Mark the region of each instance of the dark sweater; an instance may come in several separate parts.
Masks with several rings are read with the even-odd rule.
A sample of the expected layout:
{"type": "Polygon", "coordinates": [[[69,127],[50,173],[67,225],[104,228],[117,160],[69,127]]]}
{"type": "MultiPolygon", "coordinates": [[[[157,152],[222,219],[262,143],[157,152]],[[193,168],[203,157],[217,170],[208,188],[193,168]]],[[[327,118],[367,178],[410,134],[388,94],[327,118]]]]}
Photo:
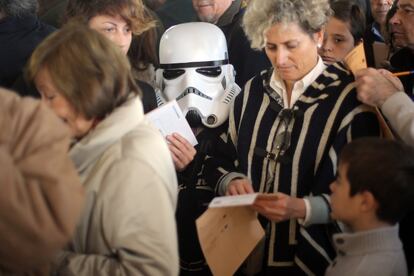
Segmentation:
{"type": "MultiPolygon", "coordinates": [[[[403,48],[396,52],[390,59],[391,71],[393,72],[410,71],[414,70],[414,55],[413,50],[407,48],[403,48]]],[[[399,78],[403,84],[405,92],[414,100],[414,90],[413,92],[414,84],[414,78],[412,74],[405,76],[400,76],[399,78]]]]}

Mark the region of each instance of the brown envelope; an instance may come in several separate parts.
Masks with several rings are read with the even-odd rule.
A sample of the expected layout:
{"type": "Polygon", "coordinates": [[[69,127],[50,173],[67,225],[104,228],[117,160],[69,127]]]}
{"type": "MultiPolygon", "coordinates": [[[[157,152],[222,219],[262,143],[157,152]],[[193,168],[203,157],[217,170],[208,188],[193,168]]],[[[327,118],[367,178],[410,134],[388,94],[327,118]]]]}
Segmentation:
{"type": "Polygon", "coordinates": [[[240,206],[238,207],[232,207],[210,208],[197,219],[196,222],[199,239],[204,255],[213,275],[222,276],[233,275],[247,257],[255,247],[257,243],[261,240],[265,233],[258,220],[256,212],[252,210],[249,206],[240,206]]]}
{"type": "Polygon", "coordinates": [[[361,43],[355,47],[344,59],[344,62],[352,73],[355,74],[355,72],[361,69],[367,68],[366,58],[363,43],[361,43]]]}
{"type": "MultiPolygon", "coordinates": [[[[347,66],[352,72],[354,75],[356,71],[357,71],[361,69],[367,68],[367,64],[366,61],[364,48],[363,43],[361,43],[353,49],[344,59],[344,61],[347,66]]],[[[374,112],[376,113],[378,121],[382,131],[383,137],[387,139],[395,139],[395,138],[392,132],[385,119],[380,111],[377,107],[374,107],[374,112]]]]}

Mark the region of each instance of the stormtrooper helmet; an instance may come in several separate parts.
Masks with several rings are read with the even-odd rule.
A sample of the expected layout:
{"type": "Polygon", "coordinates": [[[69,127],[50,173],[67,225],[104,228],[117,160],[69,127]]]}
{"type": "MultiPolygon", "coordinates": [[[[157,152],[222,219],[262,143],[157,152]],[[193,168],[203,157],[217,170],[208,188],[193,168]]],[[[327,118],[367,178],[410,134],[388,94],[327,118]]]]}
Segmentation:
{"type": "Polygon", "coordinates": [[[205,126],[211,128],[220,126],[228,117],[230,105],[240,90],[235,81],[235,74],[233,66],[229,64],[226,39],[222,31],[215,25],[203,22],[195,22],[176,25],[168,29],[161,38],[159,49],[160,67],[156,72],[156,82],[164,101],[170,101],[176,99],[191,127],[205,126]]]}

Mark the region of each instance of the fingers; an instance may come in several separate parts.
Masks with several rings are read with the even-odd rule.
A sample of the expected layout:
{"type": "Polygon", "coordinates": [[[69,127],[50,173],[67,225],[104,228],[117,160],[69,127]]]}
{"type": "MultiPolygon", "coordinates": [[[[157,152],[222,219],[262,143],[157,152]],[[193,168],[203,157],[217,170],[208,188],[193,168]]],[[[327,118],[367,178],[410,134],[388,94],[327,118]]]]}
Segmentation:
{"type": "Polygon", "coordinates": [[[370,74],[375,74],[377,70],[373,68],[365,68],[363,69],[359,69],[361,70],[356,71],[354,75],[356,79],[357,79],[363,76],[372,75],[370,74]]]}
{"type": "Polygon", "coordinates": [[[250,183],[246,183],[248,184],[244,185],[244,189],[247,194],[251,193],[255,193],[254,192],[252,185],[250,183]]]}
{"type": "Polygon", "coordinates": [[[275,194],[267,194],[262,196],[258,196],[253,206],[253,209],[270,220],[277,222],[288,220],[292,218],[297,218],[296,214],[295,209],[300,209],[300,214],[302,214],[302,206],[298,206],[298,202],[304,200],[295,198],[285,194],[279,192],[275,194]]]}
{"type": "Polygon", "coordinates": [[[286,207],[274,200],[272,201],[265,199],[267,200],[264,200],[256,201],[254,205],[252,205],[252,208],[260,214],[270,220],[277,222],[286,221],[284,220],[289,219],[289,215],[286,207]]]}
{"type": "Polygon", "coordinates": [[[186,139],[177,133],[173,133],[172,135],[168,135],[167,137],[167,141],[172,145],[178,149],[182,151],[188,153],[186,152],[193,154],[194,156],[196,151],[195,149],[186,139]]]}
{"type": "Polygon", "coordinates": [[[196,151],[194,147],[184,138],[180,135],[176,133],[172,134],[174,135],[168,135],[167,137],[167,141],[169,142],[168,146],[172,154],[173,159],[176,169],[180,171],[185,169],[188,165],[194,158],[196,151]]]}
{"type": "Polygon", "coordinates": [[[359,70],[356,74],[356,79],[355,83],[357,92],[357,98],[362,102],[369,105],[374,106],[381,106],[388,97],[399,90],[401,91],[401,89],[396,89],[402,87],[402,84],[400,87],[400,82],[395,79],[389,71],[385,70],[378,70],[370,68],[359,70]]]}
{"type": "Polygon", "coordinates": [[[396,90],[400,91],[404,91],[404,89],[403,85],[398,77],[396,77],[390,72],[382,69],[381,72],[382,76],[387,80],[394,86],[396,90]]]}
{"type": "Polygon", "coordinates": [[[249,180],[245,179],[235,179],[230,182],[227,189],[226,195],[240,195],[245,194],[254,193],[253,187],[252,186],[249,180]]]}
{"type": "Polygon", "coordinates": [[[182,161],[177,157],[173,151],[174,149],[173,150],[169,144],[170,152],[173,154],[171,154],[174,164],[175,168],[177,171],[181,171],[185,169],[188,164],[184,161],[182,161]]]}

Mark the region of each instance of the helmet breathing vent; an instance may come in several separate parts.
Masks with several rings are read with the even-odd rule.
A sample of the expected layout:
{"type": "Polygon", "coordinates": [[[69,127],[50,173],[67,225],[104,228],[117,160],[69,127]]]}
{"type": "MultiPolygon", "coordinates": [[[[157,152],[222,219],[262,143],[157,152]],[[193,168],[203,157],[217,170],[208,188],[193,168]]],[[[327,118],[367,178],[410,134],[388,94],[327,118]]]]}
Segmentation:
{"type": "Polygon", "coordinates": [[[234,97],[237,91],[236,90],[236,86],[233,86],[226,96],[224,100],[223,101],[224,104],[230,104],[230,103],[234,97]]]}

